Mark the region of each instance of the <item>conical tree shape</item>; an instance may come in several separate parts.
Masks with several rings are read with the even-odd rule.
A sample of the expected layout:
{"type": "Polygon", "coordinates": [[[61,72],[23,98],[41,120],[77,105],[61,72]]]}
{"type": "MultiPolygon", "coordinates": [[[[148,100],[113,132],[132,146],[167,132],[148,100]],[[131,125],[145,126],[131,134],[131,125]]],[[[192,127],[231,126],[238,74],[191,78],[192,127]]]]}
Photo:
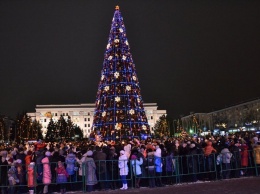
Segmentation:
{"type": "Polygon", "coordinates": [[[104,56],[103,67],[96,97],[96,107],[93,122],[93,128],[96,133],[101,134],[104,138],[113,139],[129,138],[135,136],[142,136],[150,133],[146,115],[143,106],[143,101],[137,76],[135,67],[130,50],[129,44],[127,39],[125,26],[118,6],[117,5],[112,22],[108,42],[104,56]]]}

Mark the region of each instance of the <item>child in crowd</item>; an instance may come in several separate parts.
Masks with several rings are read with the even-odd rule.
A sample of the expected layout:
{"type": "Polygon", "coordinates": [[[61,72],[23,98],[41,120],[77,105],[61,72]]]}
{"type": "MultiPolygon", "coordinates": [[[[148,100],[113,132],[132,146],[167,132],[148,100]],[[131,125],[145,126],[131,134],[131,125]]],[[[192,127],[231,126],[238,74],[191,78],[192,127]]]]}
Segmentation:
{"type": "Polygon", "coordinates": [[[60,187],[60,190],[61,194],[65,194],[66,192],[66,186],[67,185],[63,184],[67,182],[67,177],[68,179],[69,175],[66,170],[62,162],[60,161],[58,161],[58,167],[56,168],[55,169],[57,173],[57,177],[56,181],[58,185],[59,183],[60,187]]]}

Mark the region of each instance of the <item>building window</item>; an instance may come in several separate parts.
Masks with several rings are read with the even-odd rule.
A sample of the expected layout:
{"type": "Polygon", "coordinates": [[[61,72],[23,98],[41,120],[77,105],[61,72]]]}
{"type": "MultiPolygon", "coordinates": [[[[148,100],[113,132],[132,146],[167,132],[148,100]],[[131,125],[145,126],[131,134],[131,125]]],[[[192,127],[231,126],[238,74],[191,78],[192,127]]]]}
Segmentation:
{"type": "Polygon", "coordinates": [[[65,116],[65,113],[61,114],[64,116],[65,116]]]}
{"type": "Polygon", "coordinates": [[[88,121],[90,121],[90,118],[88,118],[88,121]]]}
{"type": "Polygon", "coordinates": [[[68,113],[66,113],[66,116],[68,116],[68,113]]]}
{"type": "Polygon", "coordinates": [[[89,115],[90,115],[89,111],[88,114],[89,115]]]}
{"type": "Polygon", "coordinates": [[[153,119],[153,116],[151,116],[151,119],[153,119]]]}
{"type": "Polygon", "coordinates": [[[46,122],[46,119],[44,119],[44,122],[46,122]]]}
{"type": "Polygon", "coordinates": [[[55,116],[57,116],[57,113],[55,113],[55,116]]]}
{"type": "Polygon", "coordinates": [[[85,119],[84,117],[84,121],[87,121],[86,117],[85,119]]]}
{"type": "Polygon", "coordinates": [[[83,125],[86,127],[87,127],[87,124],[83,125]]]}

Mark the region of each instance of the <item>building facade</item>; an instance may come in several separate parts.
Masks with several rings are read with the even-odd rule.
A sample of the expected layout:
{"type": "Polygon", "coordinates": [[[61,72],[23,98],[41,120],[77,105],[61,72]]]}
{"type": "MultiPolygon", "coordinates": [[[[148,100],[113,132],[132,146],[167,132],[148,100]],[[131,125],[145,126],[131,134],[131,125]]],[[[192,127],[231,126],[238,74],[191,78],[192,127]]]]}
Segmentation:
{"type": "MultiPolygon", "coordinates": [[[[65,119],[67,119],[69,115],[70,116],[73,123],[81,128],[83,132],[84,137],[88,137],[92,131],[92,127],[93,119],[95,108],[95,104],[90,103],[87,103],[83,104],[75,104],[53,105],[36,105],[35,112],[33,113],[26,113],[33,119],[31,120],[37,119],[35,120],[39,121],[42,126],[43,135],[46,135],[47,129],[47,127],[49,123],[51,118],[56,122],[60,117],[62,114],[65,119]]],[[[148,121],[149,126],[150,124],[151,133],[153,133],[153,128],[156,122],[159,118],[160,116],[165,115],[166,115],[166,110],[158,110],[158,108],[157,103],[144,103],[144,107],[148,121]]]]}
{"type": "Polygon", "coordinates": [[[206,134],[210,133],[223,135],[228,132],[228,133],[232,133],[244,131],[260,131],[260,99],[254,100],[239,104],[215,111],[207,113],[195,113],[181,118],[182,124],[184,130],[191,133],[196,131],[206,134]]]}

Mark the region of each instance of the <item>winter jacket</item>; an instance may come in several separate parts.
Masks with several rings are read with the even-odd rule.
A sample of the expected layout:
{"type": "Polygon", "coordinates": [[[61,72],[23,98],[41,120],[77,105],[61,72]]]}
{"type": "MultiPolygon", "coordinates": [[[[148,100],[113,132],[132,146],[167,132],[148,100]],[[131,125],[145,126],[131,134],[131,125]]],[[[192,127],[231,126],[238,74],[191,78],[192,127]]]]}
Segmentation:
{"type": "Polygon", "coordinates": [[[249,155],[248,150],[248,146],[245,144],[244,143],[241,147],[241,153],[240,151],[241,155],[241,166],[245,167],[248,166],[248,159],[249,155]]]}
{"type": "Polygon", "coordinates": [[[66,169],[69,175],[73,175],[75,172],[74,168],[75,166],[76,161],[76,157],[73,153],[69,153],[71,154],[68,154],[65,161],[67,166],[66,165],[66,169]]]}
{"type": "Polygon", "coordinates": [[[258,145],[254,147],[255,158],[256,164],[260,164],[260,145],[258,145]]]}
{"type": "Polygon", "coordinates": [[[107,157],[105,153],[101,151],[96,151],[95,155],[94,156],[94,160],[96,164],[96,171],[98,174],[102,174],[106,172],[106,159],[107,157]]]}
{"type": "Polygon", "coordinates": [[[36,157],[36,163],[37,169],[36,167],[37,171],[37,181],[41,182],[43,177],[43,166],[42,162],[41,162],[44,157],[42,153],[38,153],[36,157]]]}
{"type": "Polygon", "coordinates": [[[167,155],[165,159],[166,159],[166,171],[169,172],[173,172],[174,171],[174,167],[172,166],[174,166],[173,162],[174,154],[173,153],[169,153],[171,154],[167,155]]]}
{"type": "Polygon", "coordinates": [[[36,173],[34,172],[35,166],[33,165],[28,165],[27,170],[28,177],[27,178],[28,187],[35,187],[36,185],[36,180],[35,182],[36,178],[35,180],[36,173]]]}
{"type": "Polygon", "coordinates": [[[128,159],[126,155],[124,154],[120,156],[119,159],[118,165],[119,169],[119,172],[121,176],[124,175],[128,175],[128,170],[129,172],[128,165],[128,159]]]}
{"type": "Polygon", "coordinates": [[[43,158],[41,162],[43,163],[43,178],[42,180],[43,184],[50,184],[51,182],[51,176],[52,178],[51,171],[49,162],[49,158],[48,157],[44,157],[46,158],[43,158]]]}
{"type": "Polygon", "coordinates": [[[162,158],[160,157],[154,156],[155,170],[157,172],[162,172],[162,165],[163,167],[162,162],[162,158]]]}
{"type": "Polygon", "coordinates": [[[232,154],[229,150],[228,148],[224,148],[223,150],[222,148],[220,155],[221,153],[222,159],[222,163],[226,164],[229,163],[230,163],[232,155],[232,154]]]}
{"type": "Polygon", "coordinates": [[[55,170],[57,174],[56,183],[62,183],[67,182],[67,177],[68,179],[69,175],[66,170],[64,166],[60,167],[57,167],[55,170]]]}
{"type": "Polygon", "coordinates": [[[26,155],[25,158],[25,163],[26,168],[27,170],[28,166],[32,161],[32,155],[26,155]]]}
{"type": "Polygon", "coordinates": [[[204,155],[206,156],[210,156],[208,155],[212,154],[212,152],[218,152],[213,148],[212,143],[213,142],[208,141],[207,144],[206,148],[205,146],[204,155]]]}
{"type": "Polygon", "coordinates": [[[84,157],[85,159],[82,164],[83,174],[84,177],[85,175],[85,184],[88,185],[93,185],[97,184],[96,170],[96,166],[94,161],[93,158],[88,157],[84,157]]]}
{"type": "Polygon", "coordinates": [[[143,159],[141,158],[138,160],[139,159],[131,160],[131,164],[133,168],[133,171],[135,175],[141,175],[142,173],[141,166],[143,163],[143,159]]]}

